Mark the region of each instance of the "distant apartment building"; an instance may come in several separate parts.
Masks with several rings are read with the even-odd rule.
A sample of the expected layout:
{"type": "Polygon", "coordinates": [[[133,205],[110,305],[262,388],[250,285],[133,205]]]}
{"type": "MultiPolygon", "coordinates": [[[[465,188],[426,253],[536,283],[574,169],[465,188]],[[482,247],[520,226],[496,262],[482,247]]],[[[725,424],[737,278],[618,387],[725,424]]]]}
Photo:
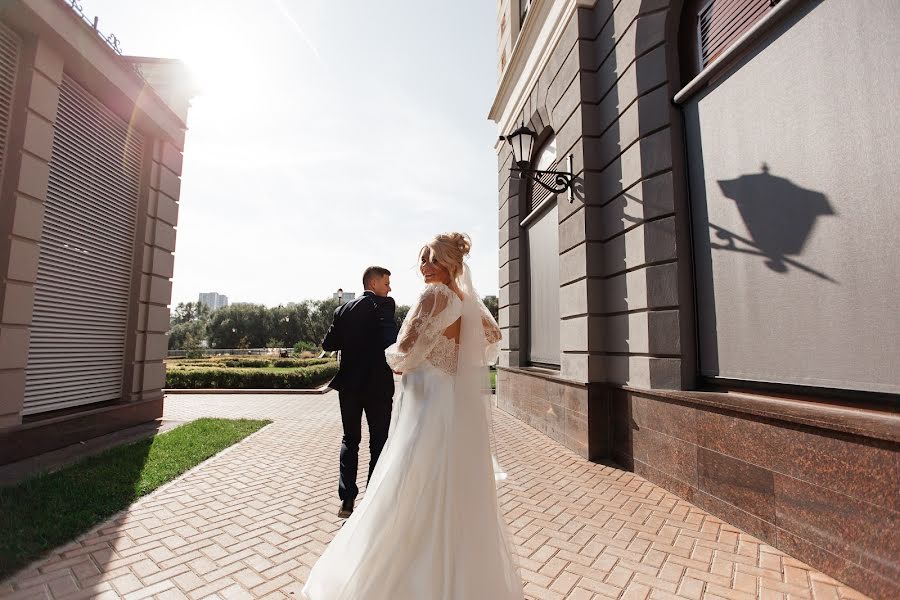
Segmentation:
{"type": "Polygon", "coordinates": [[[497,64],[501,76],[490,115],[505,137],[525,125],[534,133],[532,151],[518,149],[531,169],[575,172],[574,194],[555,194],[515,171],[510,144],[498,140],[500,325],[505,333],[497,384],[498,405],[588,459],[612,460],[792,555],[877,598],[900,598],[900,549],[896,535],[900,505],[900,323],[896,308],[900,275],[897,145],[900,117],[897,109],[900,1],[881,0],[497,0],[497,64]]]}
{"type": "Polygon", "coordinates": [[[181,62],[120,55],[115,38],[105,37],[81,15],[78,4],[57,0],[8,0],[0,4],[0,463],[5,463],[162,416],[167,338],[183,148],[190,92],[181,62]]]}
{"type": "Polygon", "coordinates": [[[355,299],[356,294],[352,292],[345,292],[341,289],[340,289],[332,295],[332,299],[338,301],[339,304],[343,304],[351,301],[355,299]]]}
{"type": "Polygon", "coordinates": [[[207,306],[212,311],[229,306],[228,296],[214,292],[209,292],[207,293],[200,293],[198,302],[203,305],[207,306]]]}

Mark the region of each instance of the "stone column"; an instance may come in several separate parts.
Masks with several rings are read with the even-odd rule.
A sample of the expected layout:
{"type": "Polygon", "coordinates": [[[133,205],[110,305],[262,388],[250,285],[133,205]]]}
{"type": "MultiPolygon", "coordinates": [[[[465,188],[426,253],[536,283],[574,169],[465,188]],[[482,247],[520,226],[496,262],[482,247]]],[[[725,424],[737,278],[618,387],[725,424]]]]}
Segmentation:
{"type": "Polygon", "coordinates": [[[175,245],[183,156],[181,151],[170,142],[156,139],[150,142],[151,159],[149,191],[142,249],[141,273],[137,317],[134,335],[135,342],[134,363],[132,378],[132,398],[145,400],[161,398],[165,380],[165,369],[164,360],[167,354],[169,320],[175,245]]]}
{"type": "Polygon", "coordinates": [[[500,229],[500,266],[499,283],[500,287],[499,306],[499,324],[503,332],[501,348],[500,365],[518,367],[523,359],[520,336],[520,297],[521,289],[520,256],[521,252],[520,219],[520,195],[521,183],[519,179],[510,177],[510,168],[513,159],[511,149],[505,144],[501,149],[498,161],[499,165],[500,193],[499,225],[500,229]]]}
{"type": "Polygon", "coordinates": [[[587,247],[567,263],[567,277],[585,275],[586,281],[577,284],[588,299],[587,314],[576,330],[586,331],[590,381],[647,388],[681,388],[682,382],[676,234],[672,169],[671,108],[668,95],[665,37],[666,12],[657,3],[626,0],[615,5],[608,1],[598,1],[593,9],[579,11],[583,78],[581,114],[584,138],[584,208],[561,224],[560,241],[569,240],[573,251],[582,231],[587,247]],[[584,271],[577,269],[582,254],[587,260],[584,271]]]}
{"type": "Polygon", "coordinates": [[[23,44],[19,66],[0,194],[0,391],[0,427],[21,424],[30,333],[44,211],[49,175],[49,162],[52,154],[53,134],[63,70],[63,59],[44,43],[35,40],[23,44]]]}

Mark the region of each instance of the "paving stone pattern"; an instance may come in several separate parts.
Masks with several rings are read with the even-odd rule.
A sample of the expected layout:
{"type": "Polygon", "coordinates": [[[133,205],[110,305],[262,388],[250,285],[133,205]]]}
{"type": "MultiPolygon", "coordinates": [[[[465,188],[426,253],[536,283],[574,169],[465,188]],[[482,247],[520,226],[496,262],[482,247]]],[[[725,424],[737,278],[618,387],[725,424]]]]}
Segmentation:
{"type": "MultiPolygon", "coordinates": [[[[338,529],[336,479],[341,430],[336,393],[321,396],[169,396],[166,401],[166,419],[189,420],[200,416],[270,418],[274,423],[137,502],[131,508],[0,584],[0,598],[57,599],[94,598],[113,599],[296,598],[316,558],[338,529]]],[[[520,558],[521,572],[528,599],[716,599],[815,600],[860,599],[866,597],[635,475],[610,466],[591,463],[502,411],[497,411],[494,424],[500,457],[510,476],[500,488],[500,499],[520,558]]],[[[361,466],[369,459],[361,452],[361,466]]]]}

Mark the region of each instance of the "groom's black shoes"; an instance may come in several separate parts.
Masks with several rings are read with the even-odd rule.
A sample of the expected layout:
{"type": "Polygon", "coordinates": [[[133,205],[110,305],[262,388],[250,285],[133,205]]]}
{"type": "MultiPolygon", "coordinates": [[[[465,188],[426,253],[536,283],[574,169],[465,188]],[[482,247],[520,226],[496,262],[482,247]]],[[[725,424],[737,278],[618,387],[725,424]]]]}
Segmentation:
{"type": "Polygon", "coordinates": [[[354,509],[354,499],[350,499],[342,502],[341,507],[338,513],[339,518],[348,518],[352,513],[354,509]]]}

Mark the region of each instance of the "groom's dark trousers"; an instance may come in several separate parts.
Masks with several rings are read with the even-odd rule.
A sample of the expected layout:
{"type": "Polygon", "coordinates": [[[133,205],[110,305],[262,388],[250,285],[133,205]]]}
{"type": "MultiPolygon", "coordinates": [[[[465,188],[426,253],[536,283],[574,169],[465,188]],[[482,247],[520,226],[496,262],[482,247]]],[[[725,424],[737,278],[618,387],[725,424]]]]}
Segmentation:
{"type": "Polygon", "coordinates": [[[333,322],[322,344],[324,350],[341,352],[340,370],[328,386],[338,391],[343,428],[340,465],[339,495],[342,501],[354,500],[358,494],[357,479],[359,445],[361,440],[361,420],[364,412],[369,428],[370,461],[368,474],[370,478],[387,438],[391,414],[394,385],[393,375],[385,360],[384,350],[396,340],[397,330],[394,319],[395,303],[391,297],[380,297],[367,290],[362,296],[335,309],[333,322]]]}

